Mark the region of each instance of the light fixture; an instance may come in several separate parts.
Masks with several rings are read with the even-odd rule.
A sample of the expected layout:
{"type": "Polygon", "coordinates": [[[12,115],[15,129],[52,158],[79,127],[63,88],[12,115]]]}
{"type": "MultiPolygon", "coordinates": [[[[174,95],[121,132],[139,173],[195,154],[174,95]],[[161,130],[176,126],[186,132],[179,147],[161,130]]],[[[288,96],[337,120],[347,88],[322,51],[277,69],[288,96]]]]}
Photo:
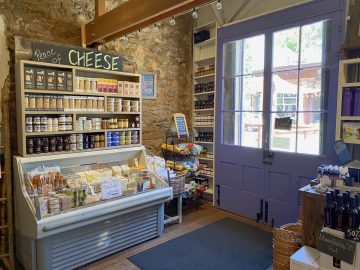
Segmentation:
{"type": "Polygon", "coordinates": [[[154,30],[157,31],[159,30],[159,27],[157,23],[155,23],[154,26],[154,30]]]}
{"type": "Polygon", "coordinates": [[[141,37],[143,33],[142,33],[141,29],[138,29],[138,33],[137,31],[139,37],[141,37]]]}
{"type": "Polygon", "coordinates": [[[126,36],[125,34],[122,38],[122,41],[127,42],[128,40],[127,34],[126,36]]]}
{"type": "Polygon", "coordinates": [[[169,22],[170,22],[170,25],[174,26],[176,23],[174,15],[173,18],[172,16],[169,22]]]}
{"type": "Polygon", "coordinates": [[[221,2],[221,0],[218,0],[216,4],[216,8],[219,10],[221,10],[223,6],[221,2]]]}
{"type": "Polygon", "coordinates": [[[195,20],[196,19],[198,18],[198,14],[195,8],[194,8],[192,12],[192,16],[195,20]]]}

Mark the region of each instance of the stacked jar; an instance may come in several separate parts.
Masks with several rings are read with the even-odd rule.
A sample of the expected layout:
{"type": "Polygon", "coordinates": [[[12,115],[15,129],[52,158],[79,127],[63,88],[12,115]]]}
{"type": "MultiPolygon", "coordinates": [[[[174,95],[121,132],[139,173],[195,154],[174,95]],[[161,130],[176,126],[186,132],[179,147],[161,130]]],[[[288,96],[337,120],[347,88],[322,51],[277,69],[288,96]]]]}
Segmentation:
{"type": "Polygon", "coordinates": [[[130,100],[122,100],[122,111],[125,112],[130,112],[131,110],[130,105],[130,103],[131,105],[130,100]]]}
{"type": "Polygon", "coordinates": [[[92,78],[80,77],[76,76],[75,79],[75,86],[74,88],[75,92],[88,93],[97,93],[97,85],[98,83],[96,78],[92,78]]]}
{"type": "Polygon", "coordinates": [[[137,144],[138,142],[138,131],[132,131],[131,136],[131,143],[133,144],[137,144]]]}
{"type": "Polygon", "coordinates": [[[44,116],[26,116],[25,120],[26,124],[26,132],[29,133],[36,132],[34,133],[43,132],[48,132],[65,131],[69,131],[73,130],[72,121],[72,116],[70,115],[60,115],[59,118],[55,117],[55,118],[44,116]]]}
{"type": "Polygon", "coordinates": [[[107,147],[112,147],[121,145],[120,144],[120,136],[119,132],[107,132],[107,147]]]}
{"type": "Polygon", "coordinates": [[[63,114],[65,115],[59,115],[58,122],[58,131],[69,131],[73,130],[73,122],[72,115],[67,115],[63,114]]]}
{"type": "Polygon", "coordinates": [[[137,100],[131,100],[131,112],[139,112],[139,101],[137,100]]]}
{"type": "Polygon", "coordinates": [[[214,124],[214,115],[208,114],[204,114],[200,115],[196,115],[195,117],[195,121],[194,122],[195,126],[210,126],[214,124]]]}
{"type": "Polygon", "coordinates": [[[107,111],[110,112],[121,112],[122,110],[122,99],[120,98],[108,97],[107,100],[107,111]]]}

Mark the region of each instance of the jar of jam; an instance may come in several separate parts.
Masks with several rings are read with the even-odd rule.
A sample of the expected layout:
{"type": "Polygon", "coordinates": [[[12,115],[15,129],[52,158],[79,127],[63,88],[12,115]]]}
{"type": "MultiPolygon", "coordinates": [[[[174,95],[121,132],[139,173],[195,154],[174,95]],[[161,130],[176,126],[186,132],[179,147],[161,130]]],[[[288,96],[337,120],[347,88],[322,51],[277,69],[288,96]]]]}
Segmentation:
{"type": "Polygon", "coordinates": [[[42,142],[41,138],[34,138],[34,153],[41,153],[42,151],[42,142]]]}
{"type": "Polygon", "coordinates": [[[43,109],[46,110],[50,110],[50,95],[44,95],[43,104],[43,109]]]}
{"type": "Polygon", "coordinates": [[[49,152],[49,139],[47,138],[43,138],[42,141],[42,152],[45,153],[49,152]]]}
{"type": "Polygon", "coordinates": [[[51,137],[49,141],[49,151],[51,152],[55,152],[56,150],[56,137],[51,137]]]}
{"type": "Polygon", "coordinates": [[[63,151],[63,137],[57,137],[56,140],[56,150],[59,151],[63,151]]]}

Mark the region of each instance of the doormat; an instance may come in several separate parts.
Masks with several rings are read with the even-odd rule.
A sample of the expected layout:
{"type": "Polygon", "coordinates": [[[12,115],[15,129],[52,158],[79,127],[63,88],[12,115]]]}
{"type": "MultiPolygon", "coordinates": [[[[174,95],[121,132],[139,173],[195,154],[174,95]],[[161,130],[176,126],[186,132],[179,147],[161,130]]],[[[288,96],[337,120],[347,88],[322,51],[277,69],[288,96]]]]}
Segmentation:
{"type": "Polygon", "coordinates": [[[264,270],[268,268],[272,265],[272,234],[253,227],[229,218],[225,218],[216,222],[147,250],[128,258],[128,259],[142,270],[200,270],[204,269],[209,270],[240,270],[264,270]]]}

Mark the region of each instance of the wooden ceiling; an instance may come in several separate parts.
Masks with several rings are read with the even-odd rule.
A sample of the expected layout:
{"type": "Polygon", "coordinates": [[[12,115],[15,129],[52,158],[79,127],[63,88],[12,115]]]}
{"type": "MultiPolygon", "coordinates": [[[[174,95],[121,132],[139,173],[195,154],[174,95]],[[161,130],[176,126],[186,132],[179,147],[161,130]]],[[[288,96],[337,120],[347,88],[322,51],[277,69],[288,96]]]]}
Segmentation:
{"type": "Polygon", "coordinates": [[[105,12],[105,0],[95,0],[95,19],[83,26],[82,31],[83,46],[93,46],[100,43],[101,44],[131,33],[165,19],[191,10],[194,8],[213,2],[215,0],[130,0],[107,12],[105,12]]]}

